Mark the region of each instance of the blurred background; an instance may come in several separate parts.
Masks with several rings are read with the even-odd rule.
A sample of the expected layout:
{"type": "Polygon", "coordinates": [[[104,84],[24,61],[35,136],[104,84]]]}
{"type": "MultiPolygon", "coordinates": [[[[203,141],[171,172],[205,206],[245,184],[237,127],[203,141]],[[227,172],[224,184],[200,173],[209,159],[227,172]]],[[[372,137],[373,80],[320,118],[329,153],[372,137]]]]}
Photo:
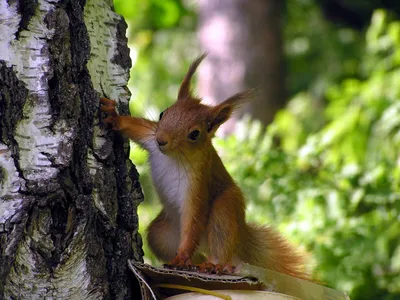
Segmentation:
{"type": "MultiPolygon", "coordinates": [[[[352,299],[400,299],[400,21],[400,1],[378,0],[263,0],[114,0],[116,11],[124,16],[128,24],[128,35],[133,65],[129,87],[132,93],[131,113],[157,120],[159,113],[175,101],[179,85],[190,63],[203,52],[208,52],[208,56],[200,68],[194,89],[206,102],[216,103],[241,90],[257,86],[260,91],[256,99],[243,109],[214,142],[226,166],[247,197],[247,216],[249,220],[272,224],[293,242],[313,255],[311,270],[315,277],[329,286],[347,292],[352,299]]],[[[145,152],[134,147],[130,156],[139,170],[146,200],[139,208],[141,234],[159,211],[159,203],[153,191],[145,152]]],[[[158,263],[144,244],[145,258],[149,263],[158,263]]]]}

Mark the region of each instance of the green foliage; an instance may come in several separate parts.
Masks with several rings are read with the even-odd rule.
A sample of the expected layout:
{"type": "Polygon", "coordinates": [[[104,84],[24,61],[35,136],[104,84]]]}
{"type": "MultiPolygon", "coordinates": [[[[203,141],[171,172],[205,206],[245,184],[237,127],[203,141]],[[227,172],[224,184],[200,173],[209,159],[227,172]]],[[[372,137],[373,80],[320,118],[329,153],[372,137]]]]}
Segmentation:
{"type": "Polygon", "coordinates": [[[325,20],[319,7],[315,4],[315,0],[286,0],[286,11],[284,27],[284,40],[287,68],[287,88],[290,95],[294,95],[300,91],[309,90],[318,97],[322,96],[326,88],[332,83],[344,78],[357,75],[359,67],[359,58],[364,45],[362,35],[350,28],[341,28],[325,20]]]}
{"type": "Polygon", "coordinates": [[[154,30],[154,31],[167,28],[172,28],[178,26],[181,19],[188,12],[181,1],[161,0],[114,0],[114,4],[116,11],[122,15],[128,20],[134,20],[134,30],[154,30]]]}
{"type": "Polygon", "coordinates": [[[196,18],[192,7],[180,0],[114,0],[115,10],[124,16],[128,24],[129,45],[134,66],[131,71],[131,78],[129,84],[129,88],[132,94],[131,110],[136,114],[145,116],[151,119],[158,119],[159,111],[172,104],[176,97],[180,82],[189,64],[200,52],[197,47],[194,34],[196,18]]]}
{"type": "Polygon", "coordinates": [[[366,50],[360,65],[364,79],[346,79],[326,90],[327,104],[325,108],[310,109],[315,100],[305,93],[295,97],[286,110],[282,112],[264,135],[257,123],[251,122],[235,136],[216,143],[227,167],[252,201],[248,208],[249,218],[261,221],[267,219],[273,224],[279,224],[281,230],[305,246],[315,256],[317,268],[315,272],[321,280],[330,284],[335,288],[349,292],[352,299],[391,299],[400,296],[400,249],[399,236],[400,194],[399,183],[400,165],[399,161],[400,145],[400,64],[398,58],[400,49],[399,22],[389,22],[384,11],[377,11],[373,17],[371,26],[366,35],[366,50]],[[272,143],[277,139],[281,141],[281,148],[272,143]],[[321,115],[310,120],[319,110],[321,115]],[[251,132],[246,135],[240,132],[251,132]]]}
{"type": "MultiPolygon", "coordinates": [[[[352,299],[394,299],[400,297],[400,228],[399,224],[400,206],[400,101],[400,23],[391,21],[383,11],[377,11],[365,36],[348,29],[338,29],[324,20],[313,0],[287,0],[284,38],[289,77],[288,88],[293,97],[285,110],[281,111],[266,132],[259,123],[244,119],[238,127],[236,134],[225,139],[215,139],[215,145],[226,166],[248,198],[247,214],[250,220],[273,224],[294,242],[303,245],[314,257],[316,277],[334,288],[348,292],[352,299]]],[[[117,11],[129,17],[131,55],[135,65],[132,71],[130,87],[132,93],[133,113],[155,119],[159,112],[174,101],[180,81],[190,61],[199,54],[193,34],[195,20],[192,7],[179,0],[115,1],[117,11]]],[[[140,172],[146,200],[139,208],[141,234],[158,212],[159,206],[152,188],[144,151],[134,150],[131,155],[140,172]]],[[[146,258],[154,263],[154,258],[145,246],[146,258]]]]}

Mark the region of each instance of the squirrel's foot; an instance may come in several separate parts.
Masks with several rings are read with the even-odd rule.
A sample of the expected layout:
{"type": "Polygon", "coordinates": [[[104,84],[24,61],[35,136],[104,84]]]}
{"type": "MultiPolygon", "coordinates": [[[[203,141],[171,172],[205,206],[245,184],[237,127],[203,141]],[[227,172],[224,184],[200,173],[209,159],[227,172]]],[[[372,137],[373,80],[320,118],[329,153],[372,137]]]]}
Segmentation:
{"type": "Polygon", "coordinates": [[[205,262],[201,264],[194,266],[198,268],[198,272],[202,273],[213,274],[221,275],[222,274],[234,274],[234,273],[236,269],[234,266],[227,264],[228,265],[214,264],[210,262],[205,262]]]}
{"type": "Polygon", "coordinates": [[[191,270],[192,268],[192,262],[190,256],[185,253],[180,253],[182,254],[177,254],[175,258],[171,261],[168,263],[163,265],[165,268],[181,270],[191,270]]]}
{"type": "Polygon", "coordinates": [[[225,265],[223,269],[223,273],[226,274],[234,274],[236,271],[237,270],[235,266],[231,265],[225,265]]]}
{"type": "Polygon", "coordinates": [[[173,260],[168,263],[163,265],[164,269],[165,268],[177,270],[192,271],[201,273],[212,274],[223,275],[221,274],[231,275],[235,273],[236,267],[232,265],[228,264],[224,265],[218,264],[214,264],[210,262],[206,262],[199,264],[192,265],[191,259],[188,259],[179,255],[177,255],[173,260]]]}

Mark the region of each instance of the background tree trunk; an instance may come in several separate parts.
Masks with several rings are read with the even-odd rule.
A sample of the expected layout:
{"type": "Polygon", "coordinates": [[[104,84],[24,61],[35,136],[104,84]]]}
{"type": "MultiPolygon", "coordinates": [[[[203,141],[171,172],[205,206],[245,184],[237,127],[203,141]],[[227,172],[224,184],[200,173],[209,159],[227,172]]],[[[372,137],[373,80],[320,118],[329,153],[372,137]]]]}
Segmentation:
{"type": "Polygon", "coordinates": [[[119,112],[127,115],[129,94],[126,87],[131,65],[125,35],[126,25],[122,18],[114,13],[111,0],[68,0],[56,1],[34,0],[14,1],[0,0],[0,299],[121,299],[140,298],[138,289],[127,270],[127,258],[142,260],[141,239],[138,233],[137,205],[143,199],[136,170],[128,159],[128,144],[101,124],[99,117],[99,96],[104,95],[119,100],[119,112]]]}
{"type": "Polygon", "coordinates": [[[202,64],[200,70],[199,85],[200,93],[208,102],[217,103],[235,93],[248,88],[259,88],[257,95],[253,101],[243,108],[242,113],[247,112],[267,125],[271,122],[277,110],[283,107],[285,101],[284,72],[281,30],[281,13],[283,1],[279,0],[226,0],[214,1],[200,0],[199,5],[199,36],[202,49],[208,53],[208,57],[202,64]]]}

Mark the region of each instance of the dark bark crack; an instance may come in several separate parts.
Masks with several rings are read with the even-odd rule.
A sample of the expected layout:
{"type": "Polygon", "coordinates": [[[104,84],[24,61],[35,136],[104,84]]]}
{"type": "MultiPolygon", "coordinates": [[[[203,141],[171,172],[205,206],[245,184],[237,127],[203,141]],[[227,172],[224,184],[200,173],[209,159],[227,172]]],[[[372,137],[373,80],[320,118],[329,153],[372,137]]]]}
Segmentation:
{"type": "Polygon", "coordinates": [[[16,125],[22,117],[22,109],[27,99],[28,91],[23,82],[18,79],[12,67],[7,67],[6,63],[0,60],[0,141],[10,146],[10,141],[15,134],[16,125]]]}
{"type": "MultiPolygon", "coordinates": [[[[6,173],[4,169],[0,166],[0,186],[4,183],[6,175],[6,173]]],[[[1,156],[1,152],[0,154],[1,156]]]]}
{"type": "Polygon", "coordinates": [[[20,24],[19,22],[19,27],[16,33],[16,38],[18,41],[21,31],[26,30],[28,29],[28,25],[38,6],[38,0],[18,0],[18,10],[21,17],[20,24]]]}
{"type": "Polygon", "coordinates": [[[113,62],[119,65],[123,68],[126,69],[130,69],[132,65],[132,63],[130,59],[130,51],[128,45],[127,47],[128,41],[126,35],[127,25],[125,21],[121,18],[117,25],[117,33],[116,31],[117,39],[117,50],[112,60],[112,62],[113,62]]]}
{"type": "Polygon", "coordinates": [[[23,116],[23,109],[28,97],[28,90],[23,82],[18,79],[12,67],[7,67],[6,63],[0,60],[0,142],[5,143],[11,151],[11,155],[14,161],[14,164],[21,178],[25,179],[19,163],[19,149],[17,141],[15,139],[16,126],[23,116]]]}
{"type": "MultiPolygon", "coordinates": [[[[90,41],[83,16],[84,0],[66,0],[54,4],[55,8],[45,16],[45,23],[55,34],[47,41],[50,70],[47,80],[51,119],[49,129],[55,135],[62,133],[63,128],[73,128],[75,133],[71,138],[63,139],[61,143],[71,143],[65,146],[65,152],[72,150],[72,158],[65,164],[59,164],[56,156],[45,150],[40,151],[51,163],[51,167],[59,169],[58,175],[53,181],[27,182],[26,188],[18,194],[27,202],[14,219],[18,224],[8,222],[8,230],[0,234],[0,299],[3,295],[5,284],[16,256],[4,256],[5,247],[13,247],[13,253],[17,253],[17,246],[27,238],[26,233],[32,238],[31,247],[32,253],[36,255],[36,263],[34,267],[51,276],[56,268],[66,259],[68,246],[74,249],[73,243],[85,243],[87,273],[91,276],[89,291],[101,291],[106,298],[129,299],[141,297],[135,281],[127,268],[127,259],[142,260],[141,239],[138,233],[137,203],[143,199],[136,169],[131,163],[127,164],[128,152],[128,142],[123,140],[121,136],[107,133],[106,139],[114,138],[113,152],[106,158],[100,159],[94,148],[94,124],[97,123],[99,96],[93,87],[87,65],[90,55],[90,41]],[[77,241],[74,234],[83,227],[84,241],[77,241]],[[8,245],[11,234],[15,245],[8,245]],[[90,153],[94,156],[94,167],[92,163],[90,153]],[[102,168],[95,166],[100,161],[102,168]]],[[[10,148],[17,169],[23,179],[19,161],[18,144],[14,138],[16,126],[23,116],[23,108],[28,98],[33,97],[22,82],[17,79],[13,70],[0,61],[0,141],[10,148]]],[[[127,71],[131,64],[125,36],[126,24],[121,20],[117,28],[117,53],[113,60],[127,71]]],[[[32,17],[37,11],[38,0],[19,0],[19,7],[22,18],[19,31],[26,30],[32,17]],[[21,6],[24,2],[29,6],[21,12],[21,6]]],[[[129,113],[127,102],[121,108],[121,112],[125,114],[129,113]]],[[[19,267],[28,269],[32,268],[23,263],[19,267]]],[[[4,175],[0,168],[0,183],[4,175]]]]}
{"type": "Polygon", "coordinates": [[[2,299],[3,294],[6,280],[9,273],[16,259],[15,255],[17,251],[19,244],[24,239],[27,228],[27,224],[29,223],[30,215],[34,199],[28,196],[24,196],[22,200],[22,207],[12,218],[8,219],[5,225],[5,232],[0,233],[0,299],[2,299]]]}

